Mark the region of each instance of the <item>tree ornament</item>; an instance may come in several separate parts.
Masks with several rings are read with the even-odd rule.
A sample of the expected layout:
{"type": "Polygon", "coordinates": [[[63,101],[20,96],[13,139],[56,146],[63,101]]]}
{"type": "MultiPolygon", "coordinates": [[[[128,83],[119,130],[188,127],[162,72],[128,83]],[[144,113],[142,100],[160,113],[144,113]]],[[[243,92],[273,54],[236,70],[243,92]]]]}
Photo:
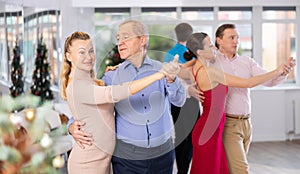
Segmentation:
{"type": "Polygon", "coordinates": [[[13,113],[12,112],[9,116],[10,120],[12,124],[18,126],[18,128],[21,124],[22,118],[20,116],[16,115],[13,113]]]}
{"type": "Polygon", "coordinates": [[[53,165],[53,158],[55,158],[54,153],[55,149],[53,145],[57,138],[55,138],[66,134],[66,128],[59,128],[48,134],[44,133],[50,130],[45,120],[48,115],[48,110],[53,108],[47,104],[39,106],[40,98],[35,96],[28,96],[24,95],[15,98],[8,96],[1,96],[0,101],[0,174],[33,174],[44,173],[59,174],[61,173],[58,167],[62,166],[62,159],[54,160],[55,168],[53,165]],[[34,120],[25,124],[26,127],[18,126],[22,117],[23,109],[24,109],[24,116],[26,120],[29,115],[34,115],[34,120]],[[39,107],[38,114],[35,113],[37,108],[35,107],[39,107]],[[27,110],[23,108],[30,107],[27,110]],[[20,112],[20,116],[18,112],[20,112]]]}
{"type": "Polygon", "coordinates": [[[118,65],[118,64],[123,62],[124,60],[123,58],[122,60],[118,51],[118,45],[113,45],[112,49],[109,51],[108,52],[106,56],[105,56],[103,60],[99,65],[100,66],[96,68],[98,69],[97,76],[98,78],[102,78],[107,67],[108,66],[113,66],[118,65]]]}
{"type": "Polygon", "coordinates": [[[40,142],[40,145],[44,148],[49,148],[53,143],[52,139],[50,138],[49,134],[47,134],[45,133],[42,138],[40,142]]]}
{"type": "Polygon", "coordinates": [[[53,157],[52,163],[53,167],[58,168],[62,168],[63,167],[65,162],[63,158],[61,158],[63,157],[59,155],[57,156],[54,158],[53,157]]]}
{"type": "Polygon", "coordinates": [[[35,118],[35,110],[31,108],[27,108],[29,109],[26,109],[25,113],[25,117],[28,122],[32,122],[35,118]]]}

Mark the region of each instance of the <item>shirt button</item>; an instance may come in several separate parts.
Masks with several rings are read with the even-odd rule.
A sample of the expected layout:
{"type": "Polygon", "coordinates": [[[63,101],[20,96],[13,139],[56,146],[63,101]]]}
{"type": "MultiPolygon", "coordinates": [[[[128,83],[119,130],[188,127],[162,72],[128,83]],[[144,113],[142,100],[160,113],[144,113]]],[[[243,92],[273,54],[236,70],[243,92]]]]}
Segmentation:
{"type": "Polygon", "coordinates": [[[149,136],[153,135],[151,134],[150,132],[149,136]]]}
{"type": "Polygon", "coordinates": [[[144,94],[141,95],[144,96],[144,94]]]}
{"type": "Polygon", "coordinates": [[[148,119],[147,122],[150,122],[148,119]]]}
{"type": "Polygon", "coordinates": [[[144,109],[148,108],[146,107],[145,105],[144,109]]]}

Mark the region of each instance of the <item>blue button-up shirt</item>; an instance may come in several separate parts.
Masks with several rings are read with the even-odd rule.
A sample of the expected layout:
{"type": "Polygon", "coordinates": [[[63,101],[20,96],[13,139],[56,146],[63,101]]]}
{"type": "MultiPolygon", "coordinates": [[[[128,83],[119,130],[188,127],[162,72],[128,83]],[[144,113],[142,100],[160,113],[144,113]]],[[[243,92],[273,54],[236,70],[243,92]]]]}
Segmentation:
{"type": "MultiPolygon", "coordinates": [[[[157,81],[134,95],[115,104],[116,126],[117,139],[118,139],[131,144],[142,147],[155,147],[164,143],[172,136],[173,128],[173,123],[170,111],[170,103],[179,107],[180,107],[184,104],[186,97],[185,89],[178,78],[172,83],[167,83],[165,77],[164,79],[157,81]]],[[[126,82],[142,78],[156,72],[161,69],[163,63],[146,57],[142,65],[138,69],[128,61],[123,62],[118,68],[117,70],[107,72],[102,79],[106,85],[117,85],[126,82]]]]}

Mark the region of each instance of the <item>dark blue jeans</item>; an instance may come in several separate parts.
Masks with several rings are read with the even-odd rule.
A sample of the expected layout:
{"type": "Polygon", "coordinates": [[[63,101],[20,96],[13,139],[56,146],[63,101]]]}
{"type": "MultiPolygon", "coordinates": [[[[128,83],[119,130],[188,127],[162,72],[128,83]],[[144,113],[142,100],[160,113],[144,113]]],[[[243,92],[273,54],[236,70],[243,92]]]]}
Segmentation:
{"type": "Polygon", "coordinates": [[[113,173],[116,174],[172,174],[175,156],[175,154],[171,140],[167,142],[168,144],[162,148],[158,148],[150,149],[137,147],[133,145],[128,144],[117,140],[117,143],[115,155],[112,157],[113,173]],[[133,155],[136,158],[135,154],[138,154],[139,159],[133,159],[133,158],[129,156],[133,155]],[[160,150],[162,155],[157,155],[153,156],[153,154],[158,154],[160,150]],[[145,158],[141,158],[141,156],[145,156],[145,158]],[[170,150],[165,151],[170,147],[170,150]],[[121,154],[122,150],[124,153],[121,154]]]}

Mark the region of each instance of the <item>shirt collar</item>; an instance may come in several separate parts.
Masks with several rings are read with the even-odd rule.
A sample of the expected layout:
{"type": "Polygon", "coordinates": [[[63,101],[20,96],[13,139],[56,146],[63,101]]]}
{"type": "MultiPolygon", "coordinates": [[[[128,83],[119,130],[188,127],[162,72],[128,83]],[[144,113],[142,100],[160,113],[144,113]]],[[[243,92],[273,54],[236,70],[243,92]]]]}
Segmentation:
{"type": "Polygon", "coordinates": [[[223,53],[218,50],[217,53],[218,57],[221,57],[229,61],[233,61],[237,59],[238,55],[238,53],[236,53],[234,57],[231,59],[230,59],[223,53]]]}
{"type": "Polygon", "coordinates": [[[183,45],[179,43],[175,43],[177,44],[174,46],[187,49],[186,46],[183,45]]]}
{"type": "MultiPolygon", "coordinates": [[[[148,65],[152,66],[152,62],[148,56],[147,54],[140,68],[146,65],[148,65]]],[[[130,62],[126,60],[123,62],[123,67],[122,65],[123,69],[125,69],[130,66],[134,66],[133,67],[135,66],[130,63],[132,62],[130,62]]]]}

